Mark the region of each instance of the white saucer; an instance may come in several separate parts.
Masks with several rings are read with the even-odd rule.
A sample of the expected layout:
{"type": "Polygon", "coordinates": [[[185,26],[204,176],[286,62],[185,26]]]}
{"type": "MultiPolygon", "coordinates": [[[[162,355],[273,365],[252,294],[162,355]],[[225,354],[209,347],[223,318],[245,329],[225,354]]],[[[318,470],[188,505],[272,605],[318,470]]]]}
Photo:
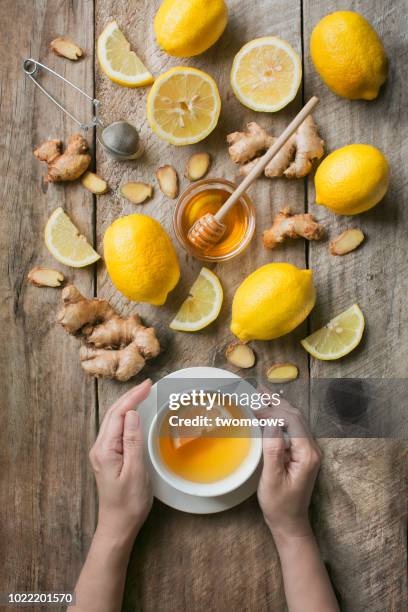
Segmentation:
{"type": "MultiPolygon", "coordinates": [[[[260,465],[250,478],[237,489],[227,494],[216,497],[201,497],[189,495],[181,492],[174,488],[161,478],[154,468],[146,451],[146,460],[154,495],[158,499],[172,508],[182,511],[195,514],[207,514],[219,512],[229,509],[243,502],[257,490],[261,467],[260,465]]],[[[240,377],[226,370],[210,367],[194,367],[175,371],[164,378],[185,378],[189,379],[206,378],[238,378],[240,377]]],[[[147,450],[147,442],[150,425],[156,413],[157,386],[155,383],[148,398],[140,404],[138,409],[144,434],[145,444],[147,450]]]]}

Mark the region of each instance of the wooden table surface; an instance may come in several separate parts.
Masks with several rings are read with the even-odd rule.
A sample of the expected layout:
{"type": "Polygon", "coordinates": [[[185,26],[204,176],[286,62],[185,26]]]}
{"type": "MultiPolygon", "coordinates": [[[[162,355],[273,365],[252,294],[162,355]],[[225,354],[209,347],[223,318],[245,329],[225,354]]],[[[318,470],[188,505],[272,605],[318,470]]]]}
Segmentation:
{"type": "MultiPolygon", "coordinates": [[[[185,366],[212,365],[229,368],[222,354],[231,337],[229,326],[231,298],[236,287],[247,274],[268,261],[286,261],[313,269],[319,300],[308,322],[280,341],[253,344],[258,357],[255,375],[262,383],[265,364],[285,359],[298,363],[304,385],[293,399],[314,420],[319,406],[309,405],[307,386],[324,377],[408,378],[408,263],[407,252],[408,208],[408,107],[406,97],[408,19],[405,0],[346,1],[340,6],[362,12],[379,32],[390,60],[390,77],[376,102],[348,101],[336,97],[324,86],[312,66],[308,49],[311,30],[320,18],[338,7],[336,0],[229,0],[230,17],[226,32],[211,50],[188,61],[168,57],[156,47],[152,22],[159,0],[34,0],[3,0],[1,27],[1,181],[0,324],[2,385],[0,467],[1,538],[0,590],[72,590],[95,528],[96,492],[87,457],[105,410],[129,385],[87,379],[78,362],[78,342],[65,334],[55,321],[61,292],[27,285],[27,272],[36,265],[56,266],[43,241],[44,224],[52,211],[61,205],[101,253],[103,232],[116,217],[140,210],[158,219],[174,238],[171,218],[174,205],[156,189],[154,199],[140,208],[119,197],[118,186],[129,179],[151,181],[158,166],[170,162],[179,170],[182,190],[188,182],[182,177],[185,162],[193,150],[208,150],[214,157],[211,176],[234,179],[237,171],[226,154],[225,136],[255,118],[278,133],[311,94],[322,98],[315,117],[329,150],[354,142],[372,143],[382,149],[391,163],[392,185],[382,204],[354,221],[369,237],[363,248],[346,258],[329,257],[327,243],[293,242],[273,253],[263,250],[260,237],[281,205],[290,205],[295,211],[311,210],[335,235],[350,222],[314,205],[313,180],[259,180],[250,192],[257,209],[257,233],[249,249],[241,258],[214,267],[226,291],[224,306],[217,322],[196,336],[169,332],[168,324],[202,265],[179,250],[183,278],[163,308],[130,304],[114,290],[103,264],[82,270],[63,269],[84,294],[107,298],[123,315],[138,310],[155,327],[166,351],[142,373],[155,379],[185,366]],[[78,185],[43,185],[44,166],[33,157],[32,148],[47,137],[67,139],[76,126],[56,109],[24,76],[20,65],[25,57],[38,58],[102,101],[102,116],[108,121],[125,118],[139,126],[146,150],[140,162],[115,163],[97,146],[96,169],[111,185],[111,193],[97,199],[78,185]],[[95,38],[114,17],[154,75],[180,63],[206,69],[217,81],[223,102],[219,126],[206,141],[194,147],[172,148],[151,133],[145,119],[146,88],[131,90],[114,85],[103,75],[94,57],[95,38]],[[234,55],[246,40],[273,33],[287,39],[303,57],[304,82],[296,101],[275,116],[256,114],[240,105],[229,87],[229,69],[234,55]],[[367,315],[368,327],[362,347],[347,358],[333,364],[309,360],[298,339],[356,301],[367,315]],[[68,35],[84,48],[87,56],[75,64],[53,55],[47,46],[56,35],[68,35]]],[[[227,609],[282,612],[285,606],[276,553],[254,497],[231,511],[211,516],[190,516],[157,503],[136,543],[128,573],[124,611],[223,611],[227,609]]],[[[407,597],[406,560],[406,444],[383,440],[321,440],[326,454],[312,508],[316,531],[345,611],[403,612],[407,597]]],[[[84,116],[89,109],[73,92],[47,79],[62,102],[84,116]]]]}

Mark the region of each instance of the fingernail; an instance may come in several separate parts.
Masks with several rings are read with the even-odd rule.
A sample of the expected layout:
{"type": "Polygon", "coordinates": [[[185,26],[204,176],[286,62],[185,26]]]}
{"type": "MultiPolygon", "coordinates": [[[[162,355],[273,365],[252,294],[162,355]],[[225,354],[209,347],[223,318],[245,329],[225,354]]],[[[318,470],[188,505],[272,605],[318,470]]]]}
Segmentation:
{"type": "Polygon", "coordinates": [[[134,410],[131,410],[125,414],[125,419],[128,423],[130,422],[132,428],[136,429],[139,427],[140,421],[140,416],[138,412],[134,410]]]}

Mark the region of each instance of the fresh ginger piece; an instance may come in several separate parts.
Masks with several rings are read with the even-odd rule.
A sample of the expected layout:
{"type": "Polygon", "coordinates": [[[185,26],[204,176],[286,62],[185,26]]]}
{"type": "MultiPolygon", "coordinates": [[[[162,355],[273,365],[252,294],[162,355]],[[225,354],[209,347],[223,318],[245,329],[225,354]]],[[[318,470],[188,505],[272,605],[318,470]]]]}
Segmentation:
{"type": "Polygon", "coordinates": [[[56,55],[64,57],[73,61],[78,60],[83,55],[83,51],[76,43],[69,39],[64,37],[58,37],[50,42],[50,48],[56,55]]]}
{"type": "Polygon", "coordinates": [[[247,126],[247,130],[244,132],[236,132],[232,133],[227,136],[227,142],[229,145],[229,154],[232,161],[238,164],[246,163],[270,147],[274,143],[276,139],[270,135],[260,126],[255,122],[250,122],[247,126]]]}
{"type": "Polygon", "coordinates": [[[55,288],[60,286],[64,281],[64,275],[57,270],[39,267],[34,267],[28,274],[27,278],[30,283],[38,287],[50,287],[55,288]]]}
{"type": "Polygon", "coordinates": [[[207,153],[204,152],[200,153],[196,153],[191,156],[187,162],[185,172],[185,177],[192,181],[196,181],[204,177],[208,171],[210,166],[211,160],[211,156],[207,153]]]}
{"type": "Polygon", "coordinates": [[[88,143],[81,134],[75,134],[70,137],[65,152],[61,154],[62,144],[60,140],[53,140],[47,141],[39,145],[34,151],[35,158],[48,163],[48,173],[45,178],[45,182],[56,182],[73,181],[79,178],[88,168],[91,162],[91,156],[89,153],[88,143]]]}
{"type": "Polygon", "coordinates": [[[140,182],[128,182],[122,186],[120,191],[122,196],[129,200],[131,202],[135,204],[141,204],[152,197],[153,191],[153,187],[149,184],[144,183],[140,182]]]}
{"type": "Polygon", "coordinates": [[[268,381],[274,383],[283,383],[292,381],[298,378],[299,372],[297,366],[291,363],[276,363],[268,368],[266,373],[268,381]]]}
{"type": "Polygon", "coordinates": [[[166,165],[161,167],[156,171],[156,175],[159,185],[161,191],[168,197],[172,199],[176,198],[178,194],[178,177],[176,172],[172,165],[166,165]]]}
{"type": "Polygon", "coordinates": [[[256,360],[254,351],[246,344],[238,342],[232,342],[227,348],[225,354],[227,361],[233,365],[239,368],[250,368],[254,366],[256,360]]]}
{"type": "Polygon", "coordinates": [[[107,182],[98,175],[90,171],[88,171],[82,176],[81,181],[82,185],[88,190],[94,194],[99,195],[104,194],[108,191],[109,187],[107,182]]]}
{"type": "MultiPolygon", "coordinates": [[[[288,178],[301,178],[309,174],[313,167],[313,161],[321,159],[324,153],[324,141],[320,138],[317,127],[311,115],[309,115],[299,127],[295,134],[296,148],[295,158],[286,170],[284,171],[284,175],[288,178]]],[[[268,176],[266,167],[264,173],[268,176]]]]}
{"type": "Polygon", "coordinates": [[[63,307],[58,316],[58,320],[68,333],[80,336],[86,340],[86,344],[81,347],[80,354],[81,365],[86,372],[96,377],[112,378],[121,381],[126,381],[138,374],[145,364],[146,360],[157,356],[161,350],[154,328],[148,328],[144,326],[138,314],[123,317],[117,314],[107,301],[94,298],[89,300],[83,296],[74,285],[69,285],[62,290],[63,307]]]}
{"type": "Polygon", "coordinates": [[[272,227],[263,233],[263,243],[266,248],[273,249],[287,239],[294,239],[300,237],[310,240],[318,240],[322,238],[325,232],[325,228],[315,220],[314,216],[308,213],[302,214],[292,214],[290,209],[286,208],[281,210],[274,220],[272,227]]]}
{"type": "MultiPolygon", "coordinates": [[[[311,171],[314,161],[318,160],[324,155],[324,141],[320,138],[317,127],[312,117],[308,116],[280,150],[266,166],[264,172],[265,176],[269,178],[284,176],[288,178],[301,178],[305,176],[311,171]]],[[[241,164],[240,174],[245,176],[251,171],[257,161],[259,155],[263,153],[277,140],[256,123],[252,122],[247,127],[247,131],[231,133],[226,139],[229,145],[229,154],[233,162],[241,164]]]]}
{"type": "Polygon", "coordinates": [[[330,254],[337,256],[342,256],[357,249],[362,242],[364,241],[365,237],[364,233],[359,229],[355,228],[346,230],[330,242],[330,254]]]}

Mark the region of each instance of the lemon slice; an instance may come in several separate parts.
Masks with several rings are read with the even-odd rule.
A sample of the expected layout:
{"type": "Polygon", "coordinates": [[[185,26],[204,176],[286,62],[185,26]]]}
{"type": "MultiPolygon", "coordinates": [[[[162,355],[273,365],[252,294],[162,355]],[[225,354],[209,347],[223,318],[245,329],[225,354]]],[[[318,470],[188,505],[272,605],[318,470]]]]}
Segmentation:
{"type": "Polygon", "coordinates": [[[79,234],[78,230],[60,206],[52,214],[48,220],[45,229],[45,242],[47,247],[50,252],[59,262],[72,267],[83,267],[91,264],[101,258],[97,252],[93,249],[84,236],[79,234]]]}
{"type": "Polygon", "coordinates": [[[295,96],[300,86],[302,75],[302,69],[300,57],[290,45],[284,40],[274,36],[270,36],[252,40],[243,46],[235,56],[230,76],[232,89],[240,102],[244,105],[256,111],[274,112],[286,106],[295,96]]]}
{"type": "Polygon", "coordinates": [[[181,331],[194,332],[202,329],[208,325],[217,318],[221,308],[223,300],[223,290],[219,280],[215,274],[208,269],[204,267],[190,289],[189,295],[180,308],[176,316],[170,324],[170,329],[181,331]]]}
{"type": "Polygon", "coordinates": [[[134,52],[130,50],[130,45],[116,23],[116,20],[107,25],[99,37],[97,43],[97,54],[98,60],[102,69],[105,73],[113,82],[126,87],[136,87],[151,84],[154,80],[154,78],[134,52]]]}
{"type": "Polygon", "coordinates": [[[157,78],[149,93],[147,101],[147,117],[151,128],[160,138],[174,145],[186,145],[198,142],[205,138],[217,125],[221,104],[218,88],[214,80],[207,74],[197,69],[186,67],[176,67],[169,70],[157,78]]]}
{"type": "Polygon", "coordinates": [[[362,337],[365,325],[365,321],[364,316],[358,305],[354,304],[353,306],[334,318],[324,327],[320,329],[301,341],[302,346],[314,357],[321,360],[333,360],[344,356],[351,352],[360,342],[362,337]]]}

